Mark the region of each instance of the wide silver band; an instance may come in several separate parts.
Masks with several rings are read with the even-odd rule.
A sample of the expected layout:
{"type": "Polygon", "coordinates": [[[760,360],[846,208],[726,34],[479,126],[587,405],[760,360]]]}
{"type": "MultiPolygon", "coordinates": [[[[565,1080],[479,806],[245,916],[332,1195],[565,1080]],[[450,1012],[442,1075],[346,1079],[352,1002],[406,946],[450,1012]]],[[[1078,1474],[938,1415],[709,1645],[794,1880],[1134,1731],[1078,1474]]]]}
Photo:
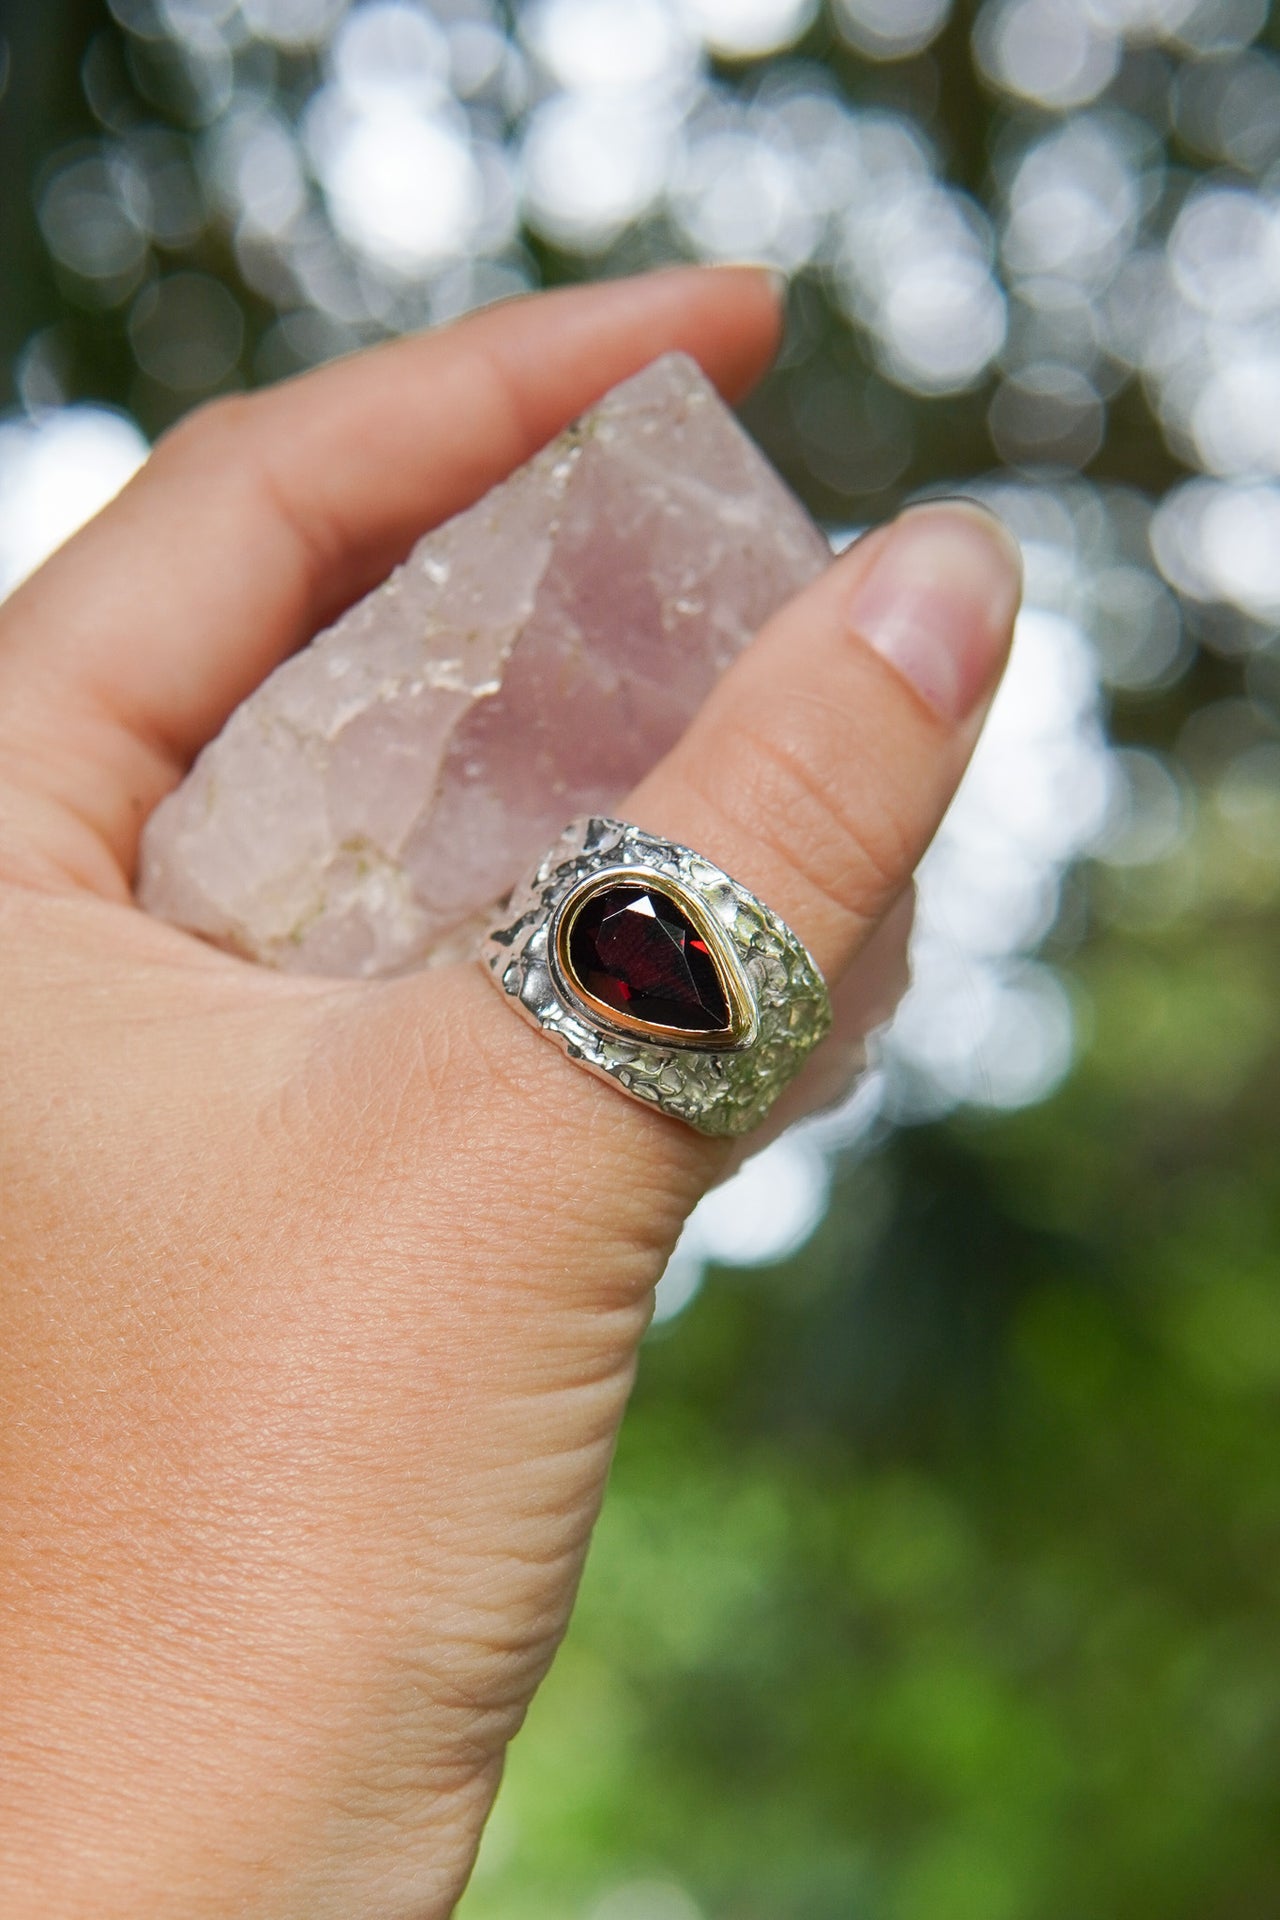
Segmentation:
{"type": "Polygon", "coordinates": [[[527,883],[515,889],[502,918],[482,945],[480,958],[494,983],[518,1010],[577,1062],[639,1099],[711,1135],[741,1135],[755,1127],[832,1023],[828,991],[814,960],[786,924],[754,895],[698,853],[615,820],[595,816],[570,825],[527,883]],[[648,881],[675,904],[698,936],[700,951],[711,956],[729,1013],[715,1034],[689,1033],[615,1012],[584,989],[566,958],[566,934],[581,901],[612,886],[631,888],[648,881]]]}

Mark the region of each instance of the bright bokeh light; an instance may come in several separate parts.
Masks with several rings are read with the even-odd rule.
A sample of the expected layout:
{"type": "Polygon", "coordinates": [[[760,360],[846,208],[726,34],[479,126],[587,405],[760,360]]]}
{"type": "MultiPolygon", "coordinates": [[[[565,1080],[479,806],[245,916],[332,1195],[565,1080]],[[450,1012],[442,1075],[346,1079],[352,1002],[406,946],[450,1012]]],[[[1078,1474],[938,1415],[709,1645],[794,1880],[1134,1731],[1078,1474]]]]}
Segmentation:
{"type": "Polygon", "coordinates": [[[712,1261],[743,1267],[772,1264],[793,1254],[811,1236],[825,1212],[830,1183],[830,1167],[826,1155],[800,1132],[784,1136],[747,1161],[741,1169],[702,1200],[687,1223],[657,1294],[654,1319],[659,1323],[672,1318],[689,1304],[697,1291],[706,1265],[712,1261]]]}
{"type": "Polygon", "coordinates": [[[821,216],[812,206],[806,169],[786,145],[764,139],[747,127],[719,126],[692,138],[672,187],[672,207],[679,224],[697,252],[706,259],[764,261],[789,270],[797,268],[813,255],[822,229],[821,216]]]}
{"type": "Polygon", "coordinates": [[[1117,36],[1100,28],[1080,0],[987,0],[975,31],[975,52],[988,77],[1006,90],[1050,109],[1076,108],[1097,98],[1114,77],[1120,60],[1117,36]]]}
{"type": "Polygon", "coordinates": [[[389,105],[393,110],[412,107],[427,111],[447,97],[450,60],[448,39],[426,9],[403,0],[376,0],[355,10],[346,18],[332,46],[331,61],[336,83],[355,110],[374,113],[389,105]]]}
{"type": "Polygon", "coordinates": [[[1260,622],[1280,621],[1280,486],[1191,480],[1170,491],[1153,518],[1152,543],[1157,561],[1170,583],[1195,601],[1237,606],[1260,622]]]}
{"type": "Polygon", "coordinates": [[[1211,367],[1189,411],[1189,427],[1202,465],[1210,472],[1225,475],[1280,476],[1280,336],[1243,351],[1238,358],[1211,367]]]}
{"type": "Polygon", "coordinates": [[[1250,189],[1210,185],[1193,193],[1180,213],[1170,235],[1168,257],[1174,287],[1194,308],[1218,318],[1243,322],[1274,311],[1280,298],[1280,211],[1250,189]]]}
{"type": "Polygon", "coordinates": [[[903,384],[925,393],[951,393],[969,386],[984,372],[1005,340],[1005,303],[986,266],[971,248],[944,249],[906,265],[885,287],[879,313],[884,339],[885,368],[903,384]]]}
{"type": "MultiPolygon", "coordinates": [[[[1073,579],[1028,565],[1028,606],[1020,618],[1011,662],[968,774],[920,870],[912,986],[883,1042],[887,1099],[892,1109],[915,1117],[960,1104],[1013,1107],[1043,1098],[1066,1074],[1073,1058],[1071,1005],[1055,975],[1029,959],[1056,919],[1060,884],[1069,866],[1094,844],[1106,821],[1112,788],[1111,754],[1102,731],[1098,661],[1075,620],[1035,599],[1071,600],[1073,579]]],[[[1019,497],[1007,493],[998,502],[1016,525],[1019,497]]]]}
{"type": "Polygon", "coordinates": [[[727,59],[758,58],[791,45],[804,33],[818,14],[818,0],[682,0],[681,10],[699,32],[712,52],[727,59]]]}
{"type": "Polygon", "coordinates": [[[5,593],[31,572],[119,491],[144,462],[149,449],[133,423],[114,410],[78,405],[54,411],[37,420],[0,421],[0,594],[5,593]]]}
{"type": "MultiPolygon", "coordinates": [[[[225,31],[232,26],[237,12],[238,0],[156,0],[155,10],[167,31],[178,40],[198,40],[210,32],[225,31]]],[[[255,0],[247,0],[241,12],[248,23],[256,15],[266,18],[269,8],[255,5],[255,0]]],[[[294,10],[300,20],[308,9],[304,6],[294,10]]],[[[283,19],[285,10],[277,5],[275,12],[283,19]]],[[[140,24],[143,16],[140,8],[135,11],[140,24]]]]}
{"type": "Polygon", "coordinates": [[[864,55],[877,60],[896,59],[920,52],[931,43],[946,23],[951,11],[951,0],[835,0],[834,11],[835,24],[842,37],[864,55]]]}
{"type": "Polygon", "coordinates": [[[891,1032],[891,1043],[900,1089],[897,1118],[923,1119],[964,1103],[995,1109],[1015,1109],[1042,1101],[1060,1085],[1073,1063],[1074,1031],[1071,1005],[1061,979],[1050,968],[1028,961],[981,967],[967,963],[948,942],[920,938],[913,955],[914,983],[891,1032]]]}
{"type": "MultiPolygon", "coordinates": [[[[1171,446],[1190,463],[1230,480],[1264,480],[1280,474],[1280,340],[1275,317],[1280,308],[1280,211],[1272,196],[1242,183],[1220,184],[1212,179],[1185,198],[1162,255],[1144,260],[1132,289],[1139,318],[1130,330],[1119,329],[1123,349],[1143,373],[1171,446]]],[[[1197,575],[1215,585],[1205,597],[1234,601],[1252,615],[1274,604],[1268,588],[1258,593],[1257,570],[1238,550],[1224,523],[1223,500],[1243,501],[1243,523],[1253,532],[1267,516],[1266,495],[1213,494],[1194,489],[1176,510],[1188,527],[1213,528],[1208,541],[1219,553],[1232,552],[1224,567],[1211,557],[1179,559],[1167,551],[1160,562],[1176,585],[1197,575]],[[1229,587],[1231,574],[1243,583],[1239,597],[1229,587]]],[[[1205,543],[1198,530],[1192,545],[1197,552],[1205,543]]],[[[1269,572],[1265,558],[1259,564],[1264,582],[1269,572]]]]}
{"type": "Polygon", "coordinates": [[[277,114],[247,105],[242,111],[228,115],[211,142],[210,163],[211,183],[222,205],[244,230],[269,238],[286,236],[306,207],[307,190],[299,146],[291,128],[277,114]]]}
{"type": "Polygon", "coordinates": [[[631,0],[621,8],[612,0],[540,0],[521,15],[522,39],[556,83],[567,90],[632,95],[668,94],[693,76],[697,42],[669,0],[631,0]]]}
{"type": "Polygon", "coordinates": [[[1175,45],[1187,51],[1219,58],[1245,48],[1263,32],[1269,18],[1270,0],[1195,0],[1191,7],[1183,7],[1171,36],[1175,45]]]}
{"type": "MultiPolygon", "coordinates": [[[[256,35],[287,49],[299,49],[322,43],[345,11],[349,0],[239,0],[239,11],[250,30],[256,35]]],[[[223,0],[198,0],[198,4],[225,16],[235,9],[223,7],[223,0]]]]}
{"type": "Polygon", "coordinates": [[[323,182],[335,230],[355,248],[396,273],[413,274],[434,262],[462,254],[482,216],[483,200],[482,180],[468,141],[455,129],[391,99],[378,112],[354,114],[337,133],[324,165],[323,182]]]}
{"type": "Polygon", "coordinates": [[[136,179],[125,165],[87,158],[74,159],[54,172],[39,201],[39,218],[45,241],[55,259],[74,274],[89,282],[135,282],[146,259],[147,238],[143,220],[144,207],[136,179]]]}
{"type": "Polygon", "coordinates": [[[1280,153],[1280,63],[1275,56],[1250,49],[1235,56],[1189,66],[1180,77],[1173,101],[1178,131],[1190,147],[1211,159],[1228,162],[1247,172],[1262,172],[1280,153]]]}
{"type": "Polygon", "coordinates": [[[1108,115],[1083,116],[1031,143],[1016,168],[1008,189],[1008,213],[1002,245],[1003,260],[1014,277],[1061,280],[1090,289],[1104,287],[1127,257],[1137,235],[1142,201],[1131,123],[1108,115]]]}
{"type": "Polygon", "coordinates": [[[1093,851],[1110,865],[1123,867],[1151,865],[1176,850],[1186,837],[1190,793],[1162,756],[1147,749],[1121,748],[1113,753],[1111,798],[1105,823],[1093,851]]]}
{"type": "Polygon", "coordinates": [[[1187,663],[1188,647],[1179,601],[1147,566],[1124,561],[1100,567],[1092,581],[1091,635],[1099,656],[1103,680],[1112,688],[1128,692],[1156,689],[1168,684],[1187,663]]]}
{"type": "Polygon", "coordinates": [[[596,96],[565,94],[548,99],[531,115],[522,156],[524,203],[528,219],[537,231],[566,248],[593,251],[645,212],[661,192],[666,177],[672,129],[667,115],[642,108],[622,108],[596,96]]]}
{"type": "Polygon", "coordinates": [[[905,171],[881,181],[879,195],[848,210],[842,233],[842,289],[848,309],[871,329],[886,371],[906,387],[930,394],[957,391],[977,380],[999,349],[1005,337],[1005,300],[991,273],[985,233],[963,197],[905,171]]]}
{"type": "Polygon", "coordinates": [[[1099,27],[1124,35],[1141,43],[1150,40],[1158,41],[1175,33],[1196,8],[1197,0],[1086,0],[1082,9],[1099,27]]]}

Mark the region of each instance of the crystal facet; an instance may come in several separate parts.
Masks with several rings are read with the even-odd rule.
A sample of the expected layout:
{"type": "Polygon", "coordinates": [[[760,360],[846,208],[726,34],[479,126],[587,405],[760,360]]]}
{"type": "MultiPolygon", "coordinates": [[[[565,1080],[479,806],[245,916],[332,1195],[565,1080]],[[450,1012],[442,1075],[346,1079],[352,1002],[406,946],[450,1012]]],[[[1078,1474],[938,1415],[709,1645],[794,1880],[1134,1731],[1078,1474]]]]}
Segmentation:
{"type": "Polygon", "coordinates": [[[145,828],[138,896],[148,910],[257,960],[292,971],[383,975],[467,952],[478,927],[573,815],[608,812],[678,738],[719,675],[767,617],[830,560],[827,542],[690,360],[670,354],[609,393],[582,420],[482,500],[424,538],[389,580],[275,672],[238,710],[145,828]]]}
{"type": "Polygon", "coordinates": [[[730,1025],[730,1007],[706,941],[693,923],[664,892],[655,887],[614,884],[603,888],[576,911],[569,931],[566,956],[572,984],[628,1018],[691,1033],[724,1032],[730,1025]]]}

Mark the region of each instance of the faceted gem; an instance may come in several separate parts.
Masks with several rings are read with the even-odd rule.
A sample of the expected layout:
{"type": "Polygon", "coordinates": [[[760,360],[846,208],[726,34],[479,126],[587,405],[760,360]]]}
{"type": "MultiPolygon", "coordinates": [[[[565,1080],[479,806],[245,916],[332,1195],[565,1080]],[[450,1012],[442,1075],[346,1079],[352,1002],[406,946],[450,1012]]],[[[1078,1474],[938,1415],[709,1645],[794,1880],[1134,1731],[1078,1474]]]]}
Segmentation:
{"type": "Polygon", "coordinates": [[[616,884],[605,887],[583,904],[574,917],[569,932],[566,957],[573,982],[588,995],[632,1019],[692,1033],[726,1031],[732,1021],[728,1000],[706,941],[673,900],[655,886],[616,884]]]}

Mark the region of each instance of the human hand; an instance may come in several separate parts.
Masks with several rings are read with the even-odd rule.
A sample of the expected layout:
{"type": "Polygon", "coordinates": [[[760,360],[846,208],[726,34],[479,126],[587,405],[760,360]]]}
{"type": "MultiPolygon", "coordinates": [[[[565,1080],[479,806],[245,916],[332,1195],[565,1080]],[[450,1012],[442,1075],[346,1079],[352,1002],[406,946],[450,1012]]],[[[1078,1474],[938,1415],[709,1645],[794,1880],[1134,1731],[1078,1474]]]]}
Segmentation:
{"type": "MultiPolygon", "coordinates": [[[[129,890],[140,824],[231,710],[279,659],[385,573],[424,528],[469,503],[614,382],[671,347],[691,352],[731,396],[758,374],[776,341],[777,304],[762,274],[685,270],[516,303],[195,415],[164,442],[126,493],[0,609],[0,1906],[8,1920],[250,1916],[255,1920],[446,1915],[462,1889],[506,1749],[564,1627],[658,1276],[688,1210],[723,1167],[725,1150],[593,1080],[515,1018],[473,966],[372,984],[275,976],[140,915],[129,890]]],[[[920,508],[862,542],[775,619],[724,679],[681,743],[619,813],[708,854],[783,914],[834,981],[901,897],[966,763],[1007,647],[1019,586],[1012,542],[976,508],[920,508]]]]}

